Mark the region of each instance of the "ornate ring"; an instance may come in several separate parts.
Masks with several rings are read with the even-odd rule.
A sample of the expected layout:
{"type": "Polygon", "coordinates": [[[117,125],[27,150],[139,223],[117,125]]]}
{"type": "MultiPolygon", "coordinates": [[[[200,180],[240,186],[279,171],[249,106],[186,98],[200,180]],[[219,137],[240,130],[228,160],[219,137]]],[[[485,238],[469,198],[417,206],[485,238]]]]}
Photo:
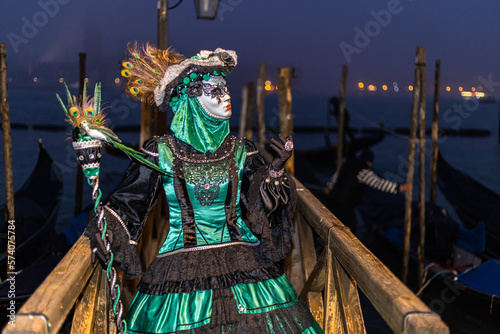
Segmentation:
{"type": "Polygon", "coordinates": [[[291,140],[287,140],[285,143],[284,147],[286,151],[292,151],[294,146],[292,141],[291,140]]]}

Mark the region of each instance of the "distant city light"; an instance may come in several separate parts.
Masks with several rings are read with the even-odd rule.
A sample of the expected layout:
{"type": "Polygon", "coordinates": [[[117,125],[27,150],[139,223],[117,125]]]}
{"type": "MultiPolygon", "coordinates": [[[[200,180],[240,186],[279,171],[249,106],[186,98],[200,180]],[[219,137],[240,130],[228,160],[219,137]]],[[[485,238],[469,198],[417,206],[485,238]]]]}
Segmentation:
{"type": "Polygon", "coordinates": [[[34,77],[33,80],[35,83],[39,80],[38,79],[37,77],[34,77]]]}
{"type": "Polygon", "coordinates": [[[358,86],[362,91],[364,88],[364,84],[361,82],[360,83],[359,81],[358,86]]]}
{"type": "Polygon", "coordinates": [[[271,82],[272,81],[269,80],[265,81],[265,85],[268,86],[272,85],[271,84],[271,82]]]}
{"type": "Polygon", "coordinates": [[[464,88],[460,87],[457,89],[461,92],[464,90],[462,89],[464,88]]]}
{"type": "Polygon", "coordinates": [[[469,91],[462,91],[461,94],[462,97],[472,97],[473,95],[473,93],[469,91]]]}
{"type": "Polygon", "coordinates": [[[115,78],[114,82],[117,84],[121,81],[120,80],[119,78],[115,78]]]}
{"type": "Polygon", "coordinates": [[[86,84],[88,82],[88,78],[85,78],[84,81],[86,84]]]}
{"type": "Polygon", "coordinates": [[[449,87],[448,85],[446,88],[446,92],[447,90],[449,92],[451,89],[450,85],[449,87]]]}
{"type": "Polygon", "coordinates": [[[477,97],[475,98],[480,98],[485,96],[485,93],[483,92],[476,92],[473,94],[477,97]]]}
{"type": "Polygon", "coordinates": [[[377,89],[377,87],[373,85],[369,85],[368,88],[369,91],[376,91],[377,89]]]}
{"type": "Polygon", "coordinates": [[[398,86],[395,86],[394,89],[395,92],[398,92],[399,90],[398,86]]]}
{"type": "Polygon", "coordinates": [[[413,86],[411,85],[408,86],[409,91],[413,91],[413,86]]]}
{"type": "Polygon", "coordinates": [[[476,90],[475,86],[474,88],[473,86],[471,89],[472,92],[475,92],[476,90]]]}
{"type": "Polygon", "coordinates": [[[388,88],[387,85],[383,85],[382,88],[385,92],[388,88]]]}
{"type": "Polygon", "coordinates": [[[264,88],[267,92],[268,91],[271,90],[271,86],[266,84],[264,88]]]}
{"type": "Polygon", "coordinates": [[[61,77],[59,80],[60,83],[63,83],[64,81],[65,80],[61,77]]]}
{"type": "Polygon", "coordinates": [[[273,85],[270,86],[271,90],[274,90],[276,87],[273,85]]]}

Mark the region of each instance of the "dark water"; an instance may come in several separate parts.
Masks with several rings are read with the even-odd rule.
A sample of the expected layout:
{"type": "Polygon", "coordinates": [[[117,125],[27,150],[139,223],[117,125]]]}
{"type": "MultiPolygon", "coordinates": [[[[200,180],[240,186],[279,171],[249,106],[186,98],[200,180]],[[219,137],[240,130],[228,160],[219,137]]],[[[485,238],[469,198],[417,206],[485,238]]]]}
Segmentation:
{"type": "MultiPolygon", "coordinates": [[[[62,88],[60,91],[46,90],[10,90],[9,95],[11,123],[28,125],[28,130],[12,129],[14,172],[14,188],[19,188],[27,177],[36,163],[37,155],[37,139],[42,138],[44,145],[61,170],[64,177],[64,194],[56,228],[61,232],[73,215],[75,191],[75,169],[76,163],[71,143],[67,138],[70,132],[70,127],[65,131],[34,130],[33,125],[64,125],[64,114],[55,97],[55,93],[63,94],[62,88]]],[[[455,167],[465,171],[473,177],[496,192],[500,193],[500,146],[498,142],[499,109],[497,103],[485,104],[442,97],[440,107],[440,127],[458,129],[486,129],[491,131],[491,135],[486,137],[463,137],[445,136],[440,139],[440,148],[445,158],[455,167]]],[[[406,128],[410,125],[411,95],[404,98],[384,97],[348,97],[346,105],[351,117],[350,125],[356,129],[377,127],[380,120],[384,120],[386,127],[392,129],[400,127],[406,128]]],[[[405,181],[407,169],[408,137],[401,135],[388,135],[383,141],[372,148],[375,154],[374,168],[379,174],[400,182],[405,181]]],[[[138,104],[127,99],[121,91],[110,91],[102,93],[111,127],[115,126],[138,125],[140,120],[140,109],[138,104]]],[[[293,98],[294,126],[324,126],[327,120],[326,111],[327,97],[309,97],[296,94],[293,98]]],[[[105,197],[117,185],[123,172],[128,164],[128,160],[105,154],[101,163],[101,188],[105,197]]],[[[297,150],[323,147],[325,143],[324,133],[297,133],[295,137],[295,146],[297,150]]],[[[279,117],[277,96],[267,96],[266,101],[266,122],[269,127],[279,128],[279,117]]],[[[368,311],[368,317],[374,318],[366,323],[370,333],[387,333],[387,327],[380,324],[376,314],[368,311]]],[[[138,144],[140,134],[131,132],[117,132],[125,143],[134,145],[138,144]]],[[[240,100],[237,95],[233,95],[233,116],[230,123],[235,127],[238,125],[240,100]]],[[[3,153],[0,157],[0,203],[4,201],[3,153]]],[[[91,204],[90,187],[84,184],[84,206],[91,204]]],[[[438,192],[438,204],[451,210],[442,195],[438,192]]],[[[431,124],[431,110],[430,103],[427,108],[427,127],[431,124]]],[[[319,178],[325,183],[330,173],[323,173],[319,178]]],[[[429,164],[431,155],[427,154],[425,164],[429,164]]]]}

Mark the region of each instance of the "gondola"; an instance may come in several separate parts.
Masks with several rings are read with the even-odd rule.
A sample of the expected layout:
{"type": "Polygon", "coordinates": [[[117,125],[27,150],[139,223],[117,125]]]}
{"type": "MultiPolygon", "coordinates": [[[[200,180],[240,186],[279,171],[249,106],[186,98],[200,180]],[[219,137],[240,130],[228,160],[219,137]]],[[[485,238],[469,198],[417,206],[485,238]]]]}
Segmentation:
{"type": "Polygon", "coordinates": [[[465,173],[453,167],[439,153],[438,158],[437,167],[438,185],[440,190],[444,195],[455,211],[464,225],[469,228],[473,228],[480,224],[484,224],[486,232],[486,243],[484,252],[486,256],[500,259],[500,195],[483,185],[465,173]]]}
{"type": "MultiPolygon", "coordinates": [[[[45,149],[40,140],[38,161],[33,171],[21,188],[15,192],[14,198],[15,204],[15,240],[16,244],[15,251],[15,269],[18,271],[43,258],[50,252],[50,239],[54,232],[54,226],[59,208],[63,187],[63,180],[61,172],[45,149]]],[[[7,261],[9,255],[7,251],[8,237],[12,236],[8,234],[8,223],[4,221],[1,227],[0,250],[0,271],[2,280],[6,277],[7,261]]],[[[0,216],[5,218],[5,205],[1,205],[0,210],[0,216]]]]}
{"type": "MultiPolygon", "coordinates": [[[[478,246],[472,240],[480,240],[481,229],[477,227],[473,229],[466,229],[450,217],[446,210],[426,202],[426,228],[425,265],[427,269],[424,288],[419,296],[434,312],[438,313],[449,326],[452,333],[497,333],[500,326],[500,300],[497,283],[500,278],[500,262],[495,259],[486,259],[483,254],[469,252],[478,246]],[[464,243],[472,244],[464,248],[464,243]]],[[[368,248],[398,276],[402,273],[404,223],[404,197],[400,195],[391,195],[367,188],[363,201],[358,209],[369,232],[369,237],[364,239],[368,248]]],[[[418,208],[416,202],[413,207],[411,249],[408,286],[417,293],[417,259],[415,247],[418,241],[418,208]]]]}

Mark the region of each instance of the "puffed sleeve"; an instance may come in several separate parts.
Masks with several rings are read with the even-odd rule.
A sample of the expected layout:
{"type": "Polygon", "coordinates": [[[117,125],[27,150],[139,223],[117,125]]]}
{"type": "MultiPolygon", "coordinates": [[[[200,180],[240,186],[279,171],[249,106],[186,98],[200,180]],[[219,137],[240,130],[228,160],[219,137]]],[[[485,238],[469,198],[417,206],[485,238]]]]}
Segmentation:
{"type": "Polygon", "coordinates": [[[242,189],[241,194],[246,222],[254,234],[260,239],[262,247],[262,256],[274,262],[277,262],[284,259],[291,248],[292,222],[296,204],[296,186],[292,179],[288,178],[285,172],[280,175],[271,170],[269,165],[265,164],[262,158],[257,152],[253,143],[248,139],[246,144],[247,157],[245,163],[244,178],[242,181],[242,189]]]}
{"type": "MultiPolygon", "coordinates": [[[[106,219],[108,231],[112,231],[111,248],[114,255],[114,262],[119,269],[125,272],[127,278],[139,277],[142,273],[142,269],[136,246],[147,218],[147,214],[152,209],[158,198],[161,187],[161,174],[135,161],[132,161],[115,191],[109,197],[108,202],[104,207],[104,215],[106,219]]],[[[91,240],[92,247],[95,247],[96,239],[100,233],[97,224],[97,218],[93,210],[89,214],[85,233],[91,240]]],[[[150,139],[144,144],[143,149],[148,160],[158,165],[158,146],[156,140],[150,139]]]]}

